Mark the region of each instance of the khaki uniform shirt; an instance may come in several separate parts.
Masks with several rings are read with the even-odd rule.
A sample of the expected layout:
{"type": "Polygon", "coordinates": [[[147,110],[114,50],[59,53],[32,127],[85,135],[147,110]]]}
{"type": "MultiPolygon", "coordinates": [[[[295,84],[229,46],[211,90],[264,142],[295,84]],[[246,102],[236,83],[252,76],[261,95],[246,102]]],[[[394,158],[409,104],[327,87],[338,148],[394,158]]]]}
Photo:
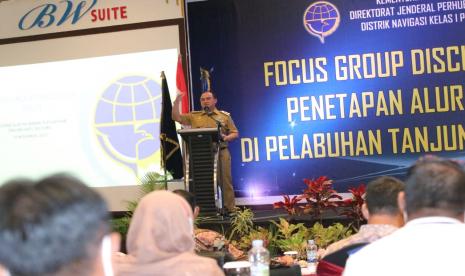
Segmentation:
{"type": "MultiPolygon", "coordinates": [[[[238,131],[229,113],[225,111],[221,111],[215,108],[209,116],[205,111],[193,111],[189,113],[185,114],[181,114],[181,123],[185,125],[189,125],[193,128],[217,128],[217,121],[219,121],[221,125],[221,133],[225,135],[229,135],[231,133],[237,133],[238,131]]],[[[222,142],[221,147],[227,147],[227,142],[222,142]]]]}

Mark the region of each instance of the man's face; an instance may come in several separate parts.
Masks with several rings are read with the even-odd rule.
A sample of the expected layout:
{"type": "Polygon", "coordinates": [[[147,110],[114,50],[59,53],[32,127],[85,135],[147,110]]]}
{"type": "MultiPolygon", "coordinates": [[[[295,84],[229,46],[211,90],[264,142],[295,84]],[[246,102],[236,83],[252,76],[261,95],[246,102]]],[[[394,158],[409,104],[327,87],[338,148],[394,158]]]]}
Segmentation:
{"type": "Polygon", "coordinates": [[[216,107],[217,99],[214,98],[212,93],[210,92],[205,92],[201,94],[200,101],[202,109],[206,107],[209,107],[211,111],[212,110],[216,107]]]}

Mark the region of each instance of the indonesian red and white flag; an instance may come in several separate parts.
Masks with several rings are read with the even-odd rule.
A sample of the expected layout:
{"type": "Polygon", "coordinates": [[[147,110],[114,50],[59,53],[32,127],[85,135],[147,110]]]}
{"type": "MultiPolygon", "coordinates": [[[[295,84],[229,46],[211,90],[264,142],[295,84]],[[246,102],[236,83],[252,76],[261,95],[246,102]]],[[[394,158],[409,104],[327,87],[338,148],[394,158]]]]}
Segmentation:
{"type": "Polygon", "coordinates": [[[178,58],[176,78],[177,94],[182,94],[182,98],[180,110],[182,114],[188,113],[189,111],[189,100],[187,88],[183,69],[182,64],[181,55],[179,55],[178,58]]]}

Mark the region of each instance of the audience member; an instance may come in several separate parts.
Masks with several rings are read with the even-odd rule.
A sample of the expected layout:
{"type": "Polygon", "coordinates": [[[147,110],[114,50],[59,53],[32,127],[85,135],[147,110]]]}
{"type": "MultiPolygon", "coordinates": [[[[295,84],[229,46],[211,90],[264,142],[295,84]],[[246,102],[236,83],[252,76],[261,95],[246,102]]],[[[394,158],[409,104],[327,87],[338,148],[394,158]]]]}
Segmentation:
{"type": "Polygon", "coordinates": [[[78,180],[64,175],[55,175],[36,182],[28,180],[15,180],[5,184],[0,189],[0,262],[12,276],[21,275],[103,275],[107,276],[114,275],[111,260],[113,247],[117,252],[119,246],[119,235],[110,235],[109,216],[107,206],[101,196],[78,180]]]}
{"type": "Polygon", "coordinates": [[[465,206],[465,173],[456,163],[445,160],[426,159],[417,163],[409,170],[406,185],[405,194],[401,193],[399,199],[399,205],[405,206],[407,223],[404,227],[389,235],[365,247],[350,257],[347,263],[344,275],[349,276],[380,275],[465,275],[465,267],[463,263],[463,248],[465,248],[465,227],[463,223],[465,206]]]}
{"type": "Polygon", "coordinates": [[[199,256],[194,253],[193,225],[193,213],[188,203],[181,197],[169,191],[155,191],[144,196],[139,203],[132,218],[127,238],[127,245],[128,255],[115,257],[118,275],[151,275],[225,275],[213,259],[199,256]]]}
{"type": "MultiPolygon", "coordinates": [[[[211,252],[220,249],[224,246],[228,251],[231,256],[232,260],[244,257],[244,252],[238,249],[228,242],[226,238],[221,234],[215,231],[208,229],[201,229],[197,228],[194,230],[195,246],[195,251],[199,253],[206,252],[204,251],[211,252]]],[[[179,195],[183,197],[189,204],[194,213],[194,219],[197,218],[200,211],[200,207],[196,203],[196,198],[194,194],[184,190],[175,190],[174,193],[179,195]]]]}
{"type": "Polygon", "coordinates": [[[331,254],[343,248],[353,244],[370,243],[392,233],[400,227],[404,225],[404,221],[402,212],[399,208],[398,201],[398,197],[400,192],[404,191],[404,183],[397,179],[392,177],[383,176],[374,180],[367,185],[365,196],[365,202],[362,206],[362,214],[367,220],[367,224],[361,226],[359,232],[347,238],[334,243],[328,246],[325,252],[324,256],[331,254]]]}
{"type": "Polygon", "coordinates": [[[0,266],[0,276],[8,276],[9,273],[7,271],[1,264],[0,266]]]}

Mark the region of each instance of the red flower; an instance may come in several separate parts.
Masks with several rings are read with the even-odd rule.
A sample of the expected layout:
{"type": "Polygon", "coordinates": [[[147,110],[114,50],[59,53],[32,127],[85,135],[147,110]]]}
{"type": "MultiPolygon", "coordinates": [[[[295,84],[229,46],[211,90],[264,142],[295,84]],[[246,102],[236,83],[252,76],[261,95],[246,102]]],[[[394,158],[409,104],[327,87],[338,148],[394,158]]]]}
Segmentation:
{"type": "Polygon", "coordinates": [[[290,195],[283,195],[284,201],[281,201],[273,203],[273,208],[275,209],[280,208],[284,208],[289,214],[290,215],[295,215],[299,213],[299,209],[297,207],[297,203],[302,200],[302,197],[300,196],[293,196],[292,199],[288,196],[290,195]]]}
{"type": "Polygon", "coordinates": [[[348,208],[343,212],[341,214],[353,219],[354,219],[358,226],[366,220],[363,216],[362,211],[362,205],[363,205],[365,201],[364,196],[366,189],[365,185],[361,183],[358,187],[354,188],[350,188],[349,191],[352,195],[352,198],[344,200],[342,203],[343,206],[348,208]]]}
{"type": "Polygon", "coordinates": [[[332,187],[332,180],[331,180],[325,176],[321,176],[316,179],[304,179],[304,183],[308,186],[303,192],[302,198],[304,198],[307,202],[304,208],[304,213],[309,213],[321,220],[321,215],[323,210],[327,209],[331,209],[335,210],[340,205],[340,201],[335,200],[337,199],[341,200],[342,198],[332,187]]]}

